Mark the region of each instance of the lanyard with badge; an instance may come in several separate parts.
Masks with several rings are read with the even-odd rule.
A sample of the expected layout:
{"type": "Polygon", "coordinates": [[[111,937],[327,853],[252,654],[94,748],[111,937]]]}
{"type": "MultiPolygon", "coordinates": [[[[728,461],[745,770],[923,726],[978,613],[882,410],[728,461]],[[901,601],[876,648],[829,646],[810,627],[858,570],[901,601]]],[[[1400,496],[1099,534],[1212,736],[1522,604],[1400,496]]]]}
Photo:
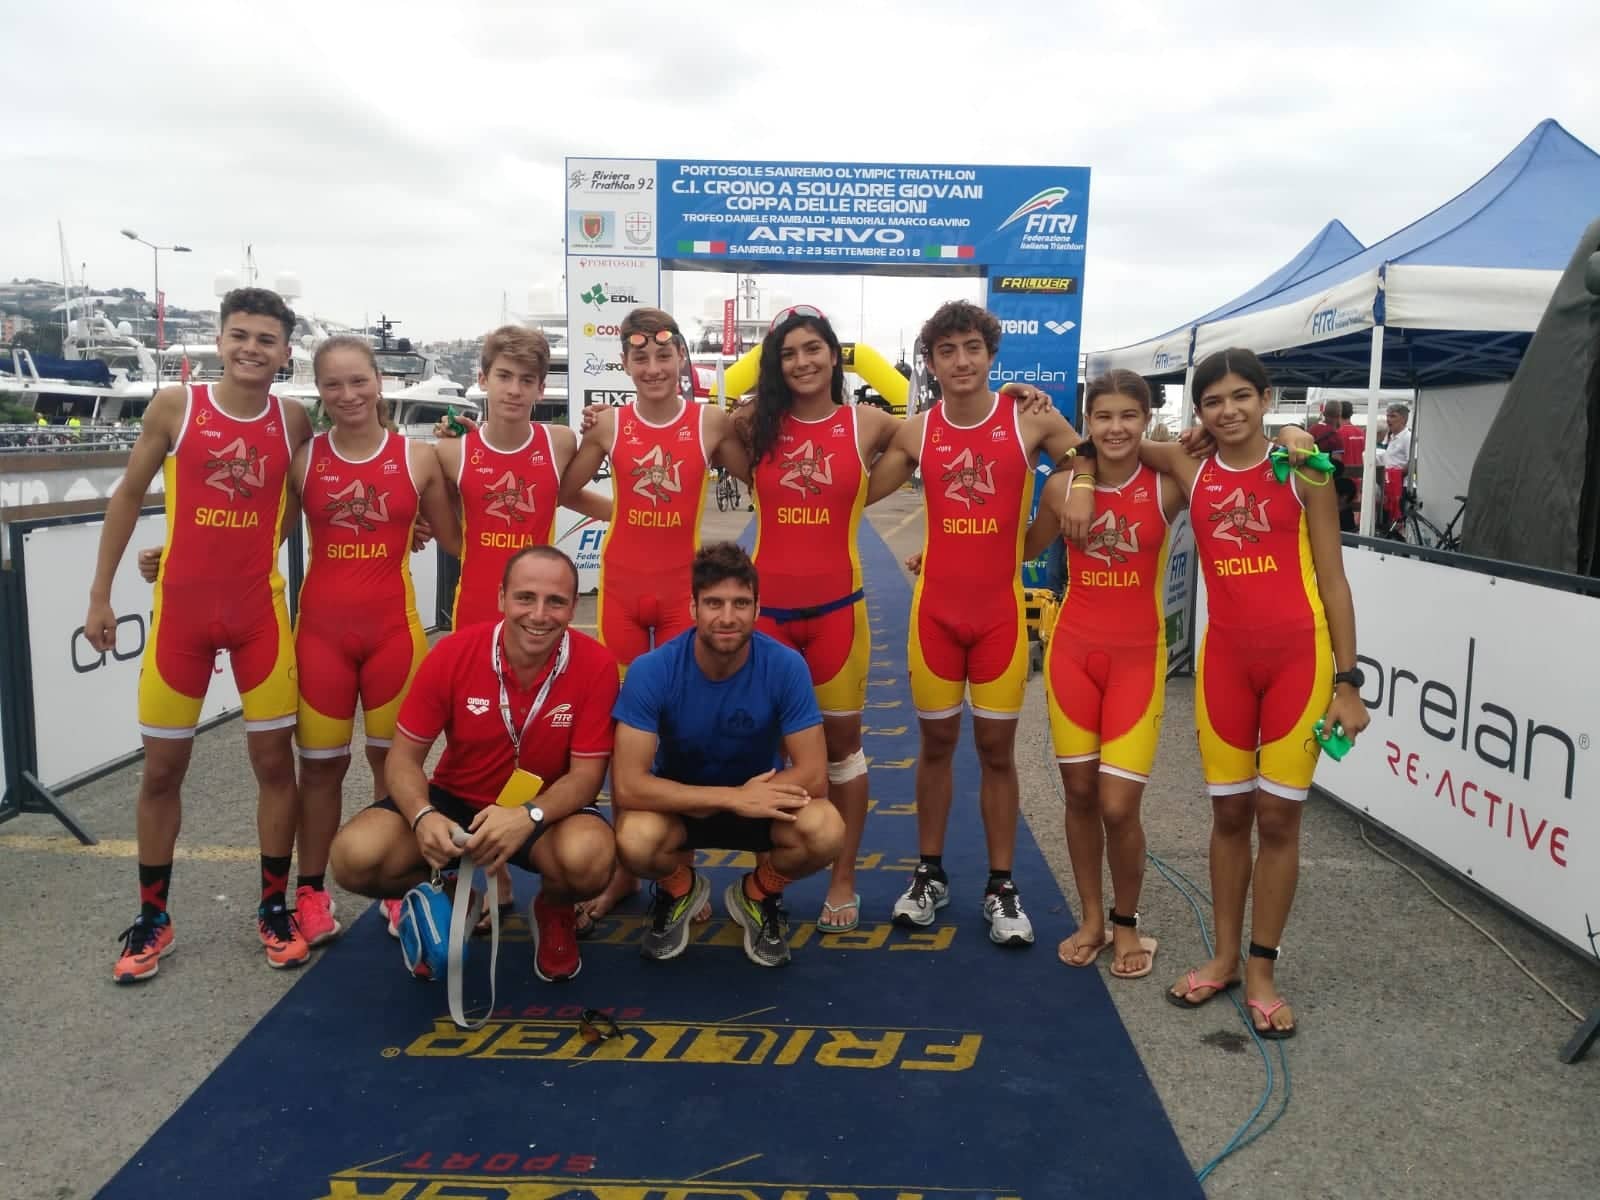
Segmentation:
{"type": "Polygon", "coordinates": [[[564,673],[568,665],[570,649],[570,635],[563,631],[555,662],[534,699],[519,730],[512,720],[509,691],[506,684],[501,655],[501,639],[504,626],[503,621],[496,627],[492,648],[492,661],[499,688],[499,710],[513,749],[513,771],[496,800],[496,806],[515,807],[531,804],[542,789],[544,780],[539,776],[521,766],[520,759],[520,746],[533,722],[541,711],[557,678],[564,673]]]}

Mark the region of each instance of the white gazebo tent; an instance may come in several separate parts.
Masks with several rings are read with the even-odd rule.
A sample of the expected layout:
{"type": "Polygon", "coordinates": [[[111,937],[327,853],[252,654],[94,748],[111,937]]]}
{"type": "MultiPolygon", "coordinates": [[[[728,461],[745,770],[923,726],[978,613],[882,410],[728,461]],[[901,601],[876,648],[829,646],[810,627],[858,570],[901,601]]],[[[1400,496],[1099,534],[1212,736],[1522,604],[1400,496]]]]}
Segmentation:
{"type": "MultiPolygon", "coordinates": [[[[1250,347],[1264,358],[1276,382],[1349,387],[1364,379],[1372,407],[1382,386],[1433,390],[1510,380],[1582,232],[1600,209],[1600,156],[1553,120],[1545,120],[1479,181],[1442,206],[1371,247],[1220,318],[1197,323],[1189,363],[1228,346],[1250,347]]],[[[1375,477],[1376,438],[1368,438],[1365,477],[1369,490],[1375,477]]],[[[1369,498],[1362,504],[1362,533],[1370,534],[1376,506],[1369,498]]]]}

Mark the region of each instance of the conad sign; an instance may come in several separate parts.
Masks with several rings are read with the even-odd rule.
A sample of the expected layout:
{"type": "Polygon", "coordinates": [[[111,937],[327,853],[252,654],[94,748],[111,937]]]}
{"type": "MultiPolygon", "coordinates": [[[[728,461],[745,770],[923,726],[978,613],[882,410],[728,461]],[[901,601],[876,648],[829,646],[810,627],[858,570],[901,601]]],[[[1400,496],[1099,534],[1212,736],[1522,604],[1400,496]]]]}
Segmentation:
{"type": "Polygon", "coordinates": [[[1373,719],[1356,748],[1338,763],[1324,755],[1315,777],[1318,786],[1397,832],[1587,954],[1600,953],[1587,932],[1600,922],[1600,774],[1593,738],[1600,733],[1600,600],[1364,549],[1344,555],[1357,610],[1359,661],[1366,677],[1362,697],[1373,719]]]}

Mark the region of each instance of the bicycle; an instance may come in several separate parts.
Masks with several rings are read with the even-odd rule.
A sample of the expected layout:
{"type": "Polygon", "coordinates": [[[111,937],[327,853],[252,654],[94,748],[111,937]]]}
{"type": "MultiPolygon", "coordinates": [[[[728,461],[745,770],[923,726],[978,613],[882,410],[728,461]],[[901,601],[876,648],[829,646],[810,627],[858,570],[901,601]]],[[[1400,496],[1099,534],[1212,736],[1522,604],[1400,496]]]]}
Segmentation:
{"type": "Polygon", "coordinates": [[[740,505],[741,496],[738,481],[723,466],[716,469],[716,499],[718,511],[736,511],[740,505]]]}
{"type": "Polygon", "coordinates": [[[1389,524],[1383,532],[1385,537],[1419,547],[1459,551],[1459,537],[1452,532],[1464,509],[1465,497],[1457,497],[1461,504],[1446,530],[1442,530],[1421,512],[1423,503],[1412,489],[1404,489],[1401,499],[1401,513],[1399,519],[1389,524]]]}
{"type": "Polygon", "coordinates": [[[1468,497],[1461,495],[1454,497],[1458,504],[1457,510],[1443,530],[1436,545],[1437,549],[1455,552],[1461,552],[1461,538],[1457,528],[1463,519],[1468,497]]]}

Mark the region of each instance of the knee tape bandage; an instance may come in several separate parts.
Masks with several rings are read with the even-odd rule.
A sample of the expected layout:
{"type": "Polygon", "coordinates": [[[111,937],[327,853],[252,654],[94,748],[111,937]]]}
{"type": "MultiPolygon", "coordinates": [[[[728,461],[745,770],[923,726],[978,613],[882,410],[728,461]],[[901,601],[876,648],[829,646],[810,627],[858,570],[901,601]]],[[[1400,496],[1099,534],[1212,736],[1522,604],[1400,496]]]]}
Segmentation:
{"type": "Polygon", "coordinates": [[[829,763],[827,768],[828,778],[831,783],[841,784],[862,776],[866,775],[868,770],[865,756],[862,750],[858,749],[840,761],[829,763]]]}

